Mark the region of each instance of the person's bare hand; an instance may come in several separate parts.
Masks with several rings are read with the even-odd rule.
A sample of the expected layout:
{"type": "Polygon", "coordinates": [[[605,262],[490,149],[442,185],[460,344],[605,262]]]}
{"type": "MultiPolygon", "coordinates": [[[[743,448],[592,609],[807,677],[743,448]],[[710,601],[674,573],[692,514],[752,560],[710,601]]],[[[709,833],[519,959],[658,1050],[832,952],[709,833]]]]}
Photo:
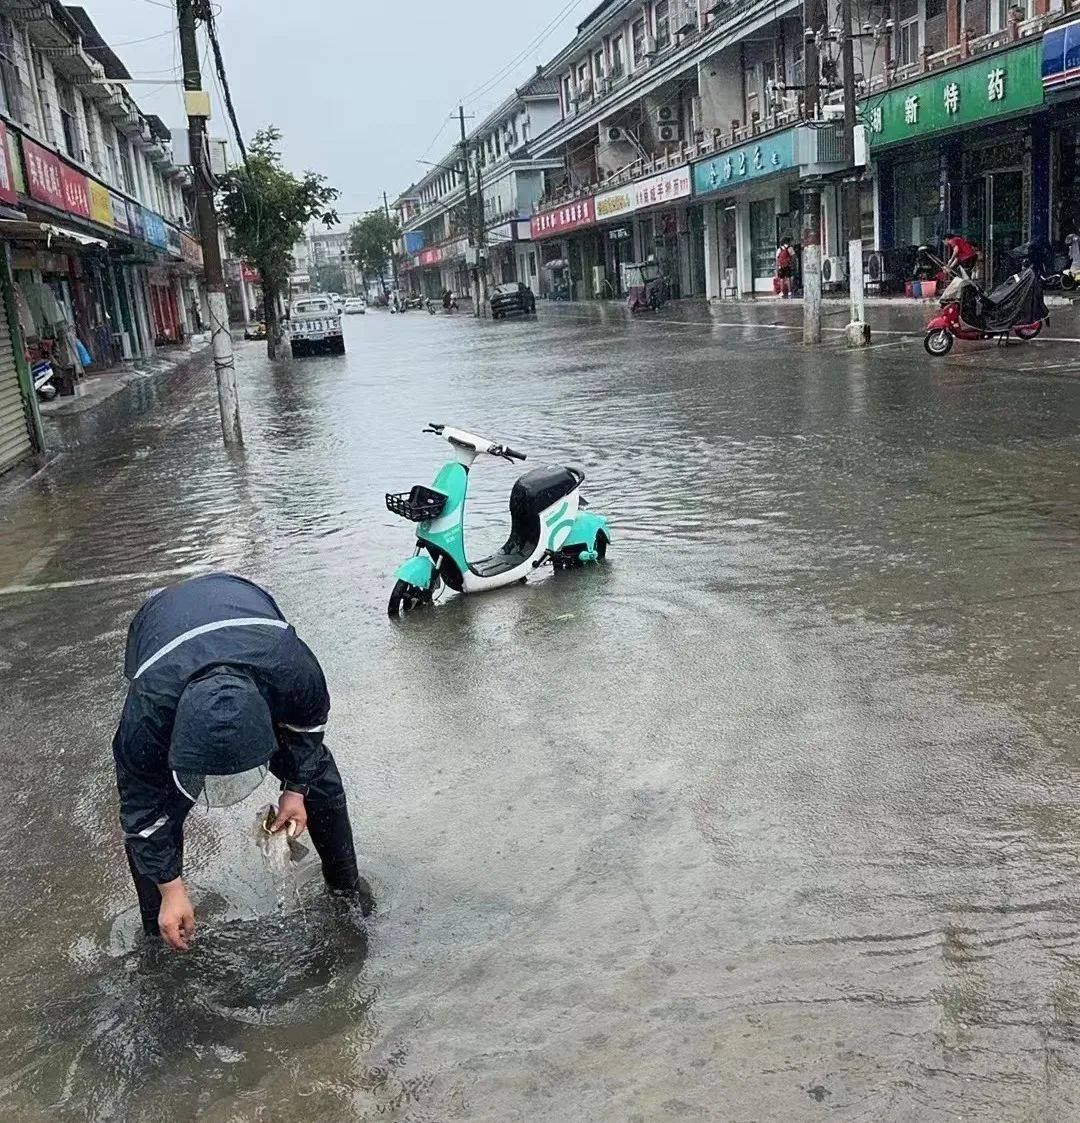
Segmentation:
{"type": "Polygon", "coordinates": [[[159,886],[162,897],[158,920],[160,934],[167,944],[175,950],[186,951],[195,932],[195,917],[193,908],[182,880],[178,878],[173,881],[159,886]]]}
{"type": "Polygon", "coordinates": [[[296,792],[287,791],[282,793],[278,808],[276,817],[270,828],[273,833],[290,824],[294,824],[289,832],[292,837],[297,837],[306,830],[308,816],[303,796],[296,792]]]}

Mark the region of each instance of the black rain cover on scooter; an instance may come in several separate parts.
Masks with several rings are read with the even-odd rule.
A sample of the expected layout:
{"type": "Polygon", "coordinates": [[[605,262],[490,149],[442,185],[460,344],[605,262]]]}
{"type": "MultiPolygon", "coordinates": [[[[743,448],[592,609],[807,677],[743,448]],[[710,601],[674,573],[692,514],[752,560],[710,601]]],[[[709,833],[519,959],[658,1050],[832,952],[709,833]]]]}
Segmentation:
{"type": "Polygon", "coordinates": [[[1029,266],[1020,273],[1009,278],[987,295],[973,285],[966,286],[961,295],[960,312],[962,321],[973,328],[992,333],[1009,332],[1014,326],[1032,324],[1045,319],[1048,314],[1043,297],[1042,284],[1035,270],[1029,266]]]}

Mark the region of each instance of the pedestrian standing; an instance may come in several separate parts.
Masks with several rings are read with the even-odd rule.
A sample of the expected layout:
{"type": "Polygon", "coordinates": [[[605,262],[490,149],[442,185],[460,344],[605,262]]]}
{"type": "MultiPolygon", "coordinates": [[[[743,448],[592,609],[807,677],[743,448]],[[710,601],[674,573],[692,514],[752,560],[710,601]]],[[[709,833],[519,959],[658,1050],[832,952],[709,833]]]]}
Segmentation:
{"type": "Polygon", "coordinates": [[[791,294],[791,281],[794,271],[794,255],[789,238],[785,237],[781,241],[776,253],[776,273],[778,294],[783,298],[789,298],[791,294]]]}
{"type": "Polygon", "coordinates": [[[250,795],[271,772],[279,781],[281,793],[272,830],[309,831],[329,887],[358,900],[365,916],[372,910],[371,887],[358,873],[344,787],[324,737],[330,702],[320,663],[288,623],[269,594],[254,583],[230,574],[218,573],[185,581],[155,594],[140,608],[129,628],[125,660],[129,689],[113,745],[125,846],[145,931],[162,937],[173,949],[186,950],[195,931],[194,912],[182,877],[184,821],[193,807],[230,807],[250,795]]]}

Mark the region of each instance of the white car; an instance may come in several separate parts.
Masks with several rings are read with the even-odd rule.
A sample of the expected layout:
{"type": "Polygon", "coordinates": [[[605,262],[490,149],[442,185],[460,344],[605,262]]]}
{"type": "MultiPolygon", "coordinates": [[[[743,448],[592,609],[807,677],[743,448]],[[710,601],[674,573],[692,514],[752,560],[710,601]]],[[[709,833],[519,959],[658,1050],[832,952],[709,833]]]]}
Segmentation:
{"type": "Polygon", "coordinates": [[[312,294],[295,299],[290,307],[287,329],[292,355],[297,357],[315,352],[325,352],[331,354],[345,354],[345,348],[341,316],[331,298],[322,294],[312,294]]]}
{"type": "Polygon", "coordinates": [[[357,313],[362,314],[366,313],[366,305],[363,299],[359,297],[348,297],[344,303],[344,312],[347,314],[353,314],[357,313]]]}

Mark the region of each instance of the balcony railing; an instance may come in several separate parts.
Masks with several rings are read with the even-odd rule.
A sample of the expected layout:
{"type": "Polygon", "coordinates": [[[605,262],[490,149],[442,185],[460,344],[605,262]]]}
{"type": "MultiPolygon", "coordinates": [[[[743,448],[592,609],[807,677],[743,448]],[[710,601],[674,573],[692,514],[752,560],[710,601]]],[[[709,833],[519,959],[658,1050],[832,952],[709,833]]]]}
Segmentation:
{"type": "Polygon", "coordinates": [[[924,51],[917,61],[903,66],[894,66],[874,76],[861,92],[871,93],[915,79],[925,74],[958,65],[972,58],[1042,35],[1048,26],[1060,20],[1063,14],[1080,11],[1080,0],[1064,0],[1063,11],[1034,16],[1026,20],[1010,20],[1005,28],[979,37],[967,35],[960,43],[936,52],[924,51]]]}
{"type": "Polygon", "coordinates": [[[640,179],[718,154],[756,139],[788,128],[802,120],[802,112],[797,109],[788,109],[754,119],[746,125],[733,125],[729,130],[713,129],[694,142],[682,142],[678,147],[648,159],[639,159],[625,166],[612,175],[592,182],[558,189],[541,198],[534,206],[534,211],[541,211],[560,204],[606,191],[640,179]]]}

